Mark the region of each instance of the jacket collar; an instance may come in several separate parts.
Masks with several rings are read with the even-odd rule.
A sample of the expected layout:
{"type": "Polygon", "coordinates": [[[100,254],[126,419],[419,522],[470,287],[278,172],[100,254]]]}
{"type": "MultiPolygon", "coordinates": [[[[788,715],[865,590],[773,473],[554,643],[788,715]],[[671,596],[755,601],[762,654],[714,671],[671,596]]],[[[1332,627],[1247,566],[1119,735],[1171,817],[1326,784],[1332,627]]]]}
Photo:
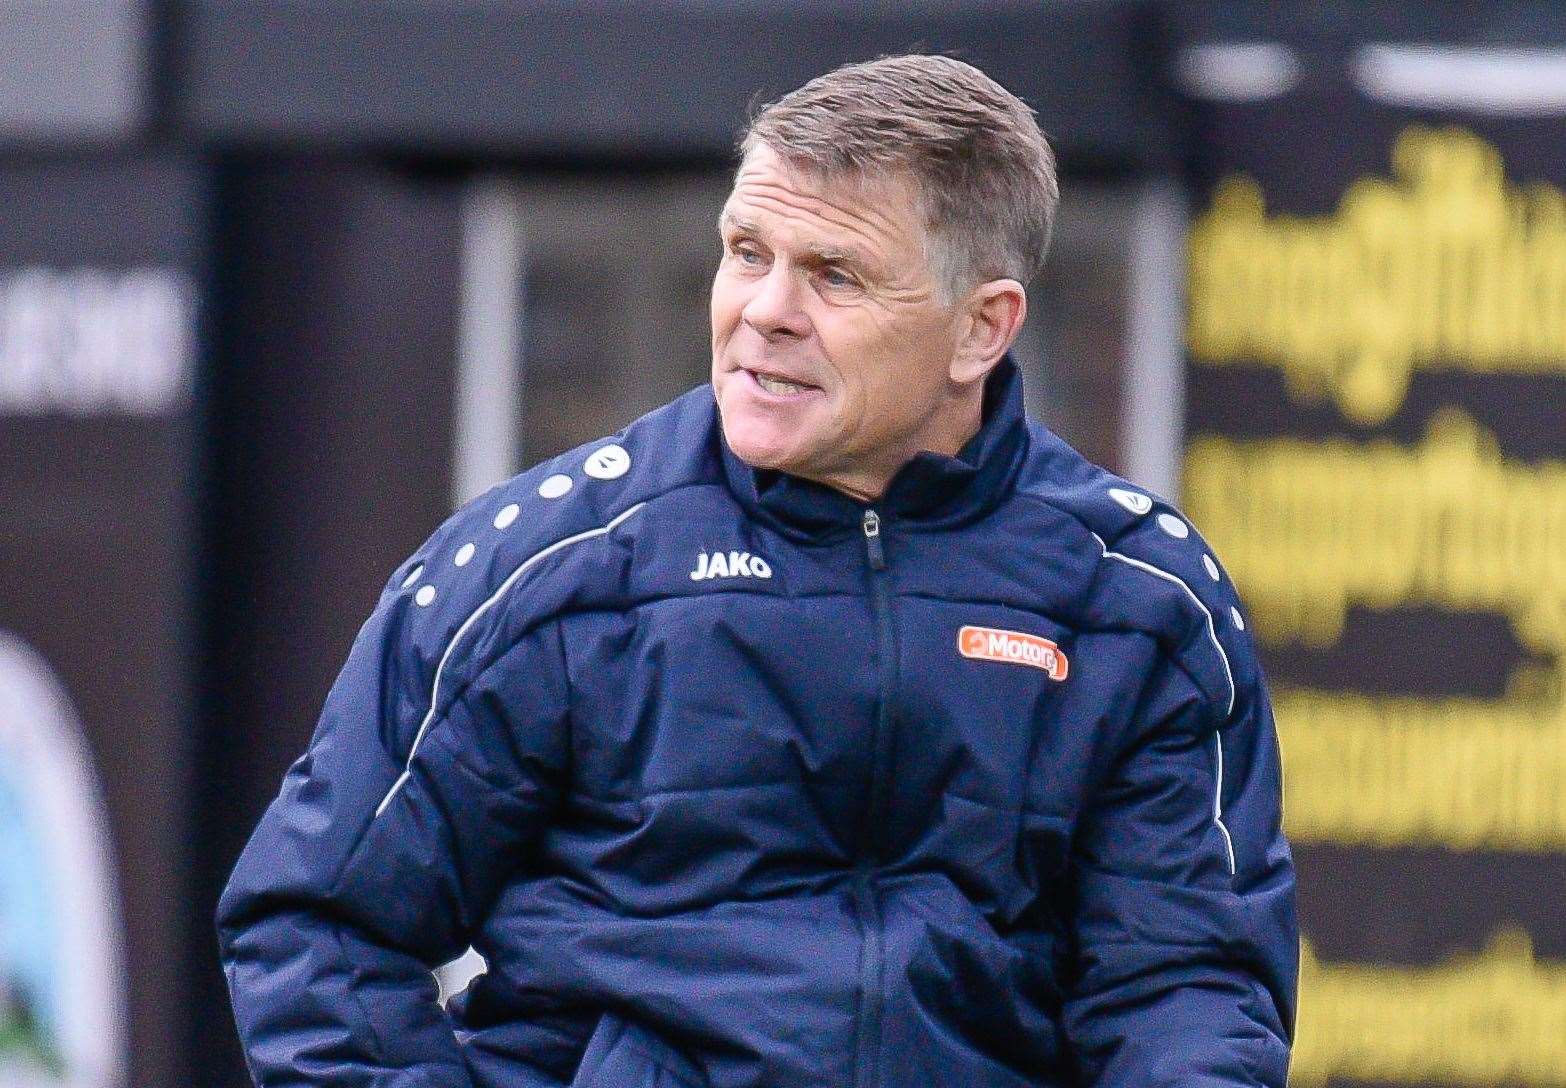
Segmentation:
{"type": "Polygon", "coordinates": [[[931,528],[955,525],[980,518],[1008,495],[1027,450],[1028,436],[1020,373],[1009,352],[986,378],[981,428],[954,457],[923,450],[901,467],[880,499],[866,505],[827,486],[776,471],[755,469],[739,459],[727,445],[716,409],[713,426],[727,484],[749,514],[793,536],[813,536],[848,530],[858,531],[866,507],[875,508],[884,518],[914,520],[931,528]]]}

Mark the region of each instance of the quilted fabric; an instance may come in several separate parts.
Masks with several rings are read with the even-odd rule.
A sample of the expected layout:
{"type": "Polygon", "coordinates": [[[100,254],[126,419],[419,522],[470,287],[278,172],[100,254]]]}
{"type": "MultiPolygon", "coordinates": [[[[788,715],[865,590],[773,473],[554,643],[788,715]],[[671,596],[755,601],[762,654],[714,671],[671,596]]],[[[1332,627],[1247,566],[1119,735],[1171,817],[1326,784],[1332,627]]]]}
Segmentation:
{"type": "Polygon", "coordinates": [[[1297,949],[1292,866],[1279,826],[1279,756],[1265,688],[1234,588],[1200,535],[1169,503],[1094,466],[1023,414],[1019,376],[1008,359],[989,380],[983,429],[956,457],[919,454],[870,508],[807,481],[747,468],[724,445],[710,388],[702,386],[616,435],[539,465],[463,508],[390,578],[329,695],[316,732],[242,855],[218,910],[220,942],[238,1024],[257,1084],[451,1088],[846,1088],[1283,1085],[1292,1026],[1297,949]],[[473,945],[489,969],[442,1009],[430,969],[473,945]]]}

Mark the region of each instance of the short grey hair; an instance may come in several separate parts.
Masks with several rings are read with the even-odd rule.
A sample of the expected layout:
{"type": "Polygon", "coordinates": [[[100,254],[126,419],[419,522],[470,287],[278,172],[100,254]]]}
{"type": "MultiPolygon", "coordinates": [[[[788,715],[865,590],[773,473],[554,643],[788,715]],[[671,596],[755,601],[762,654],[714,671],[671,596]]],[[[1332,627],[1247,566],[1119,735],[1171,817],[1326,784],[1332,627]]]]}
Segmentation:
{"type": "Polygon", "coordinates": [[[1008,277],[1027,285],[1043,268],[1059,197],[1054,155],[1029,106],[972,65],[941,55],[902,55],[842,66],[813,80],[757,111],[738,147],[742,158],[763,143],[791,166],[829,180],[903,176],[911,178],[922,198],[925,223],[932,239],[931,268],[951,299],[984,280],[1008,277]]]}

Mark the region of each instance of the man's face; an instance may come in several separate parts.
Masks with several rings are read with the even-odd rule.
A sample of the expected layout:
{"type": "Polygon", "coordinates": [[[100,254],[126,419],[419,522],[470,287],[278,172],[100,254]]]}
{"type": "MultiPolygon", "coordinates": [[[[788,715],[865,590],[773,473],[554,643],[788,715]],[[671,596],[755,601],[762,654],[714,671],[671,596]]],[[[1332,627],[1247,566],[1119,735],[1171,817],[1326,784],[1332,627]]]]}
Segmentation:
{"type": "Polygon", "coordinates": [[[724,251],[711,294],[712,376],[726,439],[736,455],[749,464],[824,482],[865,498],[877,495],[898,467],[950,426],[943,415],[956,392],[950,372],[960,321],[956,308],[943,304],[928,259],[925,228],[911,182],[893,178],[827,183],[794,169],[761,144],[743,162],[719,222],[724,251]]]}

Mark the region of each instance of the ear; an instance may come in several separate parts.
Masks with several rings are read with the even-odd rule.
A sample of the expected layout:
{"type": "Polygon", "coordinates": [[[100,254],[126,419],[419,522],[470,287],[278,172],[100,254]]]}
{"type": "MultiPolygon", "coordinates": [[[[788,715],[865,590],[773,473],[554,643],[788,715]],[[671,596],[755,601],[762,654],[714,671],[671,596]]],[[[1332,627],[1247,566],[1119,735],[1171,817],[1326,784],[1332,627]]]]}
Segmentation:
{"type": "Polygon", "coordinates": [[[960,304],[965,318],[956,351],[951,364],[950,377],[953,382],[966,385],[982,380],[1014,343],[1026,316],[1027,304],[1025,288],[1016,279],[1002,278],[979,284],[960,304]]]}

